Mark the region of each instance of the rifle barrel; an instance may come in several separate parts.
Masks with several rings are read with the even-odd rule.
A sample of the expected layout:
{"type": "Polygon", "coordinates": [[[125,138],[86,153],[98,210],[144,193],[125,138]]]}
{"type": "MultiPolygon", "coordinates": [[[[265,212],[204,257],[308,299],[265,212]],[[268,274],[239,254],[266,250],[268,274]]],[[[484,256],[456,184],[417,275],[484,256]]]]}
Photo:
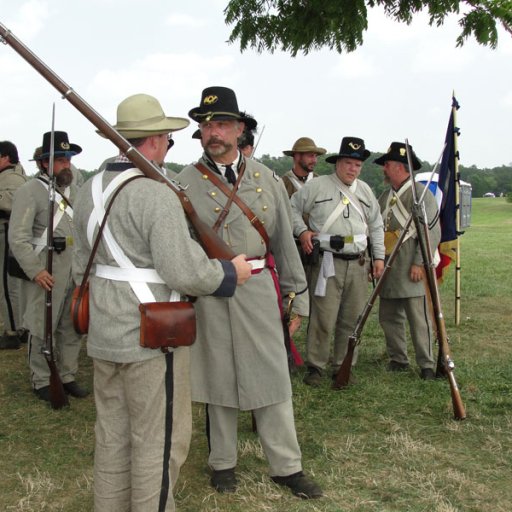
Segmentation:
{"type": "MultiPolygon", "coordinates": [[[[418,240],[424,264],[424,267],[433,307],[440,354],[438,361],[444,359],[444,370],[448,378],[453,407],[454,419],[458,420],[462,420],[466,418],[466,413],[455,377],[453,370],[454,366],[450,356],[446,327],[442,310],[439,290],[434,266],[432,262],[432,249],[430,239],[428,220],[425,207],[424,202],[419,203],[417,199],[416,188],[416,183],[414,179],[410,147],[407,138],[405,141],[408,164],[412,185],[413,203],[412,214],[417,234],[418,240]],[[421,215],[422,223],[420,220],[421,215]]],[[[426,187],[422,196],[423,197],[426,191],[426,187]]]]}
{"type": "Polygon", "coordinates": [[[8,44],[53,86],[67,100],[123,153],[149,178],[164,183],[177,194],[190,221],[195,230],[204,249],[210,258],[232,259],[235,255],[231,248],[205,223],[200,219],[179,184],[163,175],[155,164],[150,161],[144,156],[132,145],[49,67],[40,59],[9,30],[0,22],[0,37],[8,44]]]}
{"type": "MultiPolygon", "coordinates": [[[[64,391],[63,385],[54,360],[53,337],[52,298],[52,288],[45,290],[45,320],[44,324],[45,332],[45,346],[43,353],[48,365],[50,371],[49,388],[50,404],[53,409],[59,409],[70,404],[64,391]]],[[[54,236],[53,238],[54,220],[55,188],[54,161],[54,144],[55,122],[55,104],[53,104],[52,111],[52,123],[50,141],[50,152],[48,170],[48,202],[47,235],[46,246],[47,250],[46,259],[46,270],[51,276],[53,272],[54,236]]]]}

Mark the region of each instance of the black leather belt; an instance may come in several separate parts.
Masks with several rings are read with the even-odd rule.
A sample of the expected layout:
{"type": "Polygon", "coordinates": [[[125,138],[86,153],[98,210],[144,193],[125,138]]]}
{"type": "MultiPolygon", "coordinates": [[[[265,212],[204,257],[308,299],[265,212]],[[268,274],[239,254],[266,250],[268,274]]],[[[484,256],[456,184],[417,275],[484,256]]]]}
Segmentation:
{"type": "MultiPolygon", "coordinates": [[[[342,254],[332,253],[333,257],[348,261],[356,260],[361,258],[363,255],[362,253],[354,254],[342,254]]],[[[325,251],[321,251],[323,255],[325,251]]]]}

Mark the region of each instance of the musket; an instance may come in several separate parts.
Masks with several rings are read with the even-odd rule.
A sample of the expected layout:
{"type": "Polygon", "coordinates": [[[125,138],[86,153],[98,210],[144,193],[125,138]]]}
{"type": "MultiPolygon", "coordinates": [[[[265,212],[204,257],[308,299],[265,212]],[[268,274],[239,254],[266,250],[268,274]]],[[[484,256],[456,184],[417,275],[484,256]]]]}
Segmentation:
{"type": "Polygon", "coordinates": [[[251,153],[250,158],[253,158],[255,154],[257,148],[259,144],[265,128],[265,125],[264,125],[260,133],[257,141],[251,153]]]}
{"type": "MultiPolygon", "coordinates": [[[[45,343],[41,351],[47,362],[50,372],[49,386],[50,404],[53,409],[60,409],[69,404],[54,358],[53,339],[52,296],[52,287],[48,290],[45,290],[45,320],[44,325],[45,339],[45,343]]],[[[49,176],[48,189],[49,193],[48,206],[47,236],[46,245],[47,249],[46,258],[46,271],[52,276],[53,270],[54,236],[53,238],[54,220],[55,193],[54,158],[54,136],[55,104],[53,104],[52,113],[52,124],[50,140],[50,152],[48,170],[48,178],[49,176]]]]}
{"type": "MultiPolygon", "coordinates": [[[[348,386],[350,378],[352,364],[354,353],[356,346],[360,344],[362,331],[386,278],[389,273],[407,234],[409,228],[413,221],[413,214],[411,213],[408,218],[392,251],[386,261],[384,269],[373,290],[366,304],[358,318],[353,332],[349,337],[348,341],[347,352],[335,378],[332,389],[338,390],[348,386]]],[[[423,202],[424,196],[442,158],[444,149],[433,169],[426,186],[419,201],[423,202]]]]}
{"type": "Polygon", "coordinates": [[[454,371],[455,366],[449,352],[448,340],[444,316],[442,311],[440,295],[433,261],[428,222],[425,206],[423,200],[420,204],[417,199],[416,184],[414,179],[410,148],[407,138],[405,141],[409,170],[412,182],[412,187],[413,203],[412,214],[417,234],[424,265],[425,272],[432,302],[436,324],[436,329],[439,348],[438,367],[437,373],[448,377],[452,401],[454,416],[455,420],[464,420],[466,415],[460,392],[455,378],[454,371]]]}
{"type": "Polygon", "coordinates": [[[146,177],[163,183],[176,193],[189,220],[197,234],[199,240],[205,251],[210,258],[215,258],[231,260],[236,255],[230,247],[204,222],[200,218],[185,193],[186,188],[164,175],[159,167],[144,156],[86,102],[51,69],[0,22],[0,37],[3,42],[9,45],[53,86],[66,99],[123,153],[127,156],[134,165],[141,170],[146,177]]]}
{"type": "Polygon", "coordinates": [[[370,276],[372,284],[372,288],[375,289],[376,285],[376,280],[375,278],[373,268],[374,270],[374,259],[372,247],[370,237],[367,237],[367,246],[368,254],[370,262],[370,276]]]}

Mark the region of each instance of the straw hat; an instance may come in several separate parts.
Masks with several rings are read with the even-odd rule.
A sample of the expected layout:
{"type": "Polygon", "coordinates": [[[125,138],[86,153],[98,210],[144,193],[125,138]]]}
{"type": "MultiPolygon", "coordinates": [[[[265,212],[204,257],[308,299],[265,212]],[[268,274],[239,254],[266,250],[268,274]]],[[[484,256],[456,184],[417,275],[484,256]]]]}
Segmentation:
{"type": "Polygon", "coordinates": [[[318,155],[322,155],[326,153],[326,149],[317,146],[311,138],[305,137],[300,137],[294,144],[292,149],[283,151],[283,154],[287,156],[293,156],[294,153],[315,153],[318,155]]]}
{"type": "MultiPolygon", "coordinates": [[[[114,128],[123,136],[128,139],[140,138],[177,131],[185,128],[189,125],[189,121],[184,118],[166,116],[158,100],[152,96],[145,94],[136,94],[127,98],[120,103],[117,109],[117,122],[114,128]]],[[[97,131],[100,135],[104,136],[101,132],[97,131]]]]}

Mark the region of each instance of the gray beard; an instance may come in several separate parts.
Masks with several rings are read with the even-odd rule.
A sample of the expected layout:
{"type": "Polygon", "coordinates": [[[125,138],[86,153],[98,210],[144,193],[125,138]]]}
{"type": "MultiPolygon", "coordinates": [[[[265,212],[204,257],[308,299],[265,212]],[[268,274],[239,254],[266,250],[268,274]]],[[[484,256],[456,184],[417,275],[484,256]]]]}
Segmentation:
{"type": "Polygon", "coordinates": [[[221,156],[227,153],[234,148],[232,144],[220,142],[217,141],[215,142],[222,146],[213,150],[212,149],[209,145],[211,141],[208,141],[205,147],[206,150],[209,155],[213,157],[218,156],[216,157],[221,156]]]}

